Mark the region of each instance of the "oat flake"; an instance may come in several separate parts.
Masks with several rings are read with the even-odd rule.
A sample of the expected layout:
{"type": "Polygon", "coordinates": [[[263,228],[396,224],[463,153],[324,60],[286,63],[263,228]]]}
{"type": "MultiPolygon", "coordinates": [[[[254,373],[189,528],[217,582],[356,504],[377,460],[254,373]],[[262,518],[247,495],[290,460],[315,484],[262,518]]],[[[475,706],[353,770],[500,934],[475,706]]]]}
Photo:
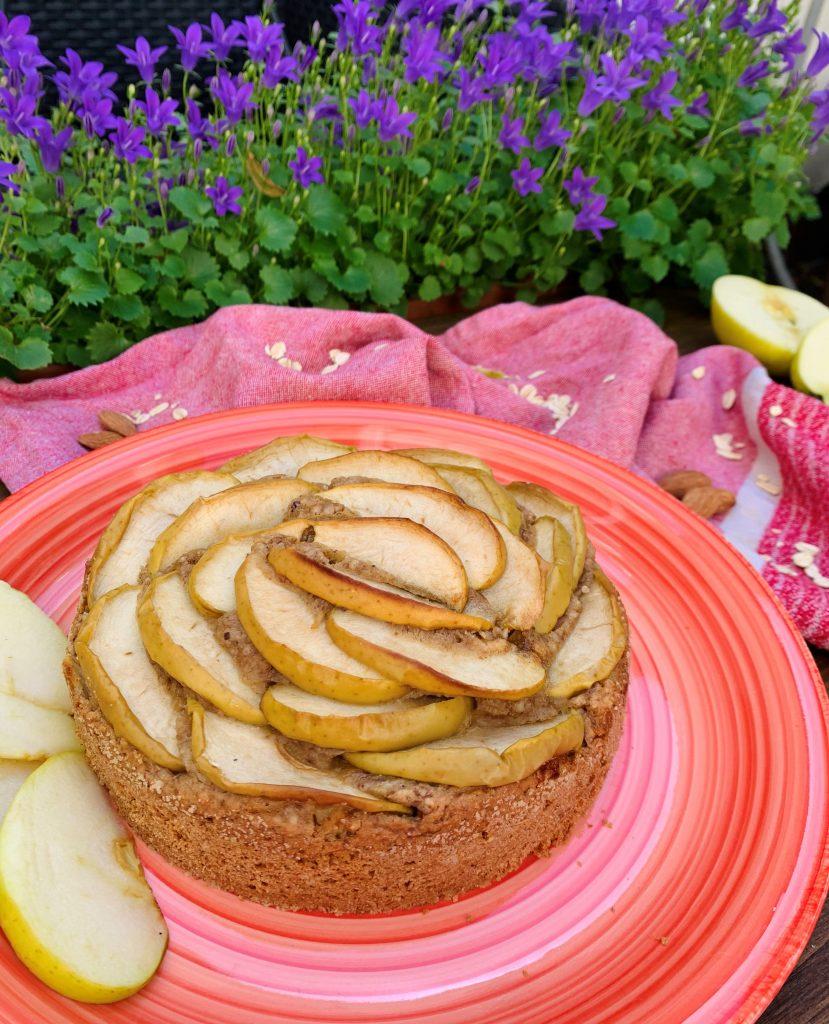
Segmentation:
{"type": "Polygon", "coordinates": [[[778,404],[774,404],[769,409],[769,415],[776,418],[782,415],[783,411],[783,407],[778,404]]]}
{"type": "Polygon", "coordinates": [[[722,409],[727,411],[733,408],[736,402],[737,394],[735,389],[728,389],[723,394],[721,400],[722,409]]]}
{"type": "Polygon", "coordinates": [[[706,367],[703,365],[701,365],[696,367],[691,371],[691,375],[693,379],[699,380],[703,379],[705,375],[706,371],[706,367]]]}
{"type": "Polygon", "coordinates": [[[181,420],[187,417],[188,413],[187,409],[179,406],[172,410],[172,418],[175,420],[181,420]]]}
{"type": "Polygon", "coordinates": [[[606,375],[603,379],[602,383],[610,383],[616,379],[616,374],[611,373],[611,374],[606,375]]]}

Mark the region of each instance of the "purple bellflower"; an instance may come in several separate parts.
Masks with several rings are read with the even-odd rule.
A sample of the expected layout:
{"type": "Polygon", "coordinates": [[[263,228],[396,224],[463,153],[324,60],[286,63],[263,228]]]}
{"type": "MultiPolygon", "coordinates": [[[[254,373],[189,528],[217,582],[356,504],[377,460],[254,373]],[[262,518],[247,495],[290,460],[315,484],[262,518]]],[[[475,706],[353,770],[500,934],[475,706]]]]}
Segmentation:
{"type": "Polygon", "coordinates": [[[239,44],[241,33],[241,27],[239,21],[233,21],[228,27],[217,13],[212,12],[209,19],[209,25],[205,27],[210,36],[208,43],[209,51],[217,62],[221,63],[227,59],[232,49],[239,44]]]}
{"type": "Polygon", "coordinates": [[[770,66],[768,60],[761,60],[745,69],[736,82],[739,87],[749,88],[756,84],[768,75],[770,66]]]}
{"type": "Polygon", "coordinates": [[[225,117],[220,120],[218,126],[220,130],[235,125],[245,116],[247,112],[255,108],[256,104],[252,99],[253,83],[244,81],[241,75],[235,77],[231,75],[225,69],[220,68],[216,76],[210,79],[209,90],[214,99],[224,107],[225,117]]]}
{"type": "Polygon", "coordinates": [[[25,92],[14,92],[9,89],[0,87],[0,119],[5,125],[10,134],[32,139],[37,131],[43,129],[47,124],[46,120],[37,114],[37,97],[25,92]]]}
{"type": "Polygon", "coordinates": [[[12,180],[14,176],[20,174],[24,168],[22,163],[14,163],[0,160],[0,191],[9,191],[14,195],[18,195],[20,191],[19,184],[12,180]]]}
{"type": "Polygon", "coordinates": [[[135,164],[139,158],[151,159],[152,155],[151,151],[144,145],[145,131],[142,126],[137,126],[120,116],[116,121],[114,132],[110,133],[109,138],[112,143],[116,156],[130,164],[135,164]]]}
{"type": "Polygon", "coordinates": [[[215,212],[220,218],[228,214],[239,215],[243,211],[239,202],[245,190],[240,186],[232,186],[225,176],[220,175],[216,178],[215,185],[206,187],[204,192],[212,201],[215,212]]]}
{"type": "Polygon", "coordinates": [[[50,173],[55,173],[59,170],[63,154],[72,142],[73,129],[67,126],[55,135],[51,125],[47,122],[44,126],[37,130],[35,136],[44,170],[50,173]]]}
{"type": "Polygon", "coordinates": [[[361,130],[365,130],[376,117],[378,102],[365,89],[361,89],[357,96],[349,98],[348,103],[352,110],[357,127],[361,130]]]}
{"type": "Polygon", "coordinates": [[[114,72],[104,72],[103,63],[96,61],[85,62],[75,50],[68,48],[60,58],[60,62],[65,65],[67,71],[59,70],[53,75],[60,101],[70,106],[74,106],[80,103],[85,94],[115,101],[115,95],[111,88],[118,79],[114,72]]]}
{"type": "Polygon", "coordinates": [[[417,118],[417,113],[400,111],[396,98],[392,96],[388,96],[377,103],[375,116],[378,122],[378,138],[384,142],[389,142],[396,138],[413,138],[410,127],[417,118]]]}
{"type": "Polygon", "coordinates": [[[674,96],[671,90],[676,86],[678,79],[678,72],[672,70],[664,73],[654,87],[643,94],[641,98],[641,103],[644,108],[652,112],[658,112],[669,121],[673,119],[672,109],[681,106],[681,101],[674,96]]]}
{"type": "Polygon", "coordinates": [[[521,162],[518,167],[510,172],[513,182],[513,186],[520,196],[524,197],[531,193],[539,193],[543,191],[539,181],[543,174],[543,168],[533,166],[526,156],[521,162]]]}
{"type": "Polygon", "coordinates": [[[829,35],[825,33],[814,31],[817,38],[817,47],[806,68],[806,77],[815,77],[821,73],[829,64],[829,35]]]}
{"type": "Polygon", "coordinates": [[[283,27],[281,23],[265,24],[259,16],[246,16],[243,22],[236,22],[241,37],[251,61],[258,64],[266,61],[271,50],[283,48],[283,27]]]}
{"type": "Polygon", "coordinates": [[[406,69],[405,78],[407,82],[414,83],[422,79],[433,83],[442,76],[448,63],[447,57],[440,48],[441,30],[436,26],[424,27],[413,21],[403,42],[403,52],[406,69]]]}
{"type": "Polygon", "coordinates": [[[709,98],[707,91],[703,91],[700,95],[695,98],[686,108],[688,113],[701,118],[711,118],[711,112],[708,106],[709,98]]]}
{"type": "Polygon", "coordinates": [[[200,23],[192,23],[184,31],[171,25],[169,29],[176,41],[180,54],[181,65],[186,72],[194,70],[199,61],[208,56],[210,49],[207,43],[203,42],[203,29],[200,23]]]}
{"type": "Polygon", "coordinates": [[[502,146],[516,154],[520,153],[522,149],[530,146],[530,139],[523,134],[524,128],[523,118],[510,119],[506,111],[502,116],[502,126],[498,138],[502,146]]]}
{"type": "Polygon", "coordinates": [[[593,195],[585,203],[574,219],[573,226],[576,231],[590,231],[597,241],[602,241],[602,231],[615,227],[617,222],[603,215],[607,202],[607,197],[603,195],[593,195]]]}
{"type": "Polygon", "coordinates": [[[165,127],[174,126],[179,122],[175,113],[179,104],[173,99],[161,99],[152,87],[147,86],[145,90],[145,99],[135,101],[135,106],[145,114],[147,128],[151,135],[160,136],[164,133],[165,127]]]}
{"type": "Polygon", "coordinates": [[[571,136],[571,132],[561,127],[561,113],[557,110],[553,110],[542,119],[539,130],[534,141],[535,149],[540,152],[552,147],[562,147],[571,136]]]}
{"type": "Polygon", "coordinates": [[[370,0],[341,0],[333,8],[339,26],[337,46],[341,51],[350,47],[355,56],[365,56],[369,54],[380,54],[382,50],[384,32],[374,21],[375,10],[370,0]]]}
{"type": "Polygon", "coordinates": [[[322,158],[315,156],[310,156],[302,146],[297,147],[295,160],[287,162],[292,172],[295,182],[305,189],[314,183],[322,184],[324,180],[321,170],[322,166],[322,158]]]}
{"type": "Polygon", "coordinates": [[[155,74],[155,67],[160,58],[167,50],[166,46],[152,48],[145,36],[139,36],[135,42],[135,47],[131,48],[121,45],[117,47],[124,57],[127,64],[135,67],[143,81],[148,84],[152,82],[155,74]]]}
{"type": "Polygon", "coordinates": [[[643,76],[636,74],[637,68],[632,57],[627,55],[617,62],[608,52],[600,56],[600,63],[603,73],[598,75],[592,71],[588,71],[585,78],[585,89],[578,107],[579,116],[587,117],[606,101],[622,102],[628,99],[636,89],[646,84],[648,80],[647,73],[643,76]]]}

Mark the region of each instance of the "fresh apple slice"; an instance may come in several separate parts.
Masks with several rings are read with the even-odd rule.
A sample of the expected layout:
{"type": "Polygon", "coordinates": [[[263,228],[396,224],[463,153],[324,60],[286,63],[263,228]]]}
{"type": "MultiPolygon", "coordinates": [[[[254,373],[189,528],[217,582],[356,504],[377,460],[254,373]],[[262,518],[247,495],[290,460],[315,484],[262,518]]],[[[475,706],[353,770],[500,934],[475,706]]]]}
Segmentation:
{"type": "Polygon", "coordinates": [[[196,500],[230,488],[238,483],[231,475],[202,471],[193,471],[165,476],[151,483],[119,510],[112,522],[102,536],[90,563],[88,587],[90,605],[107,591],[126,584],[134,586],[159,535],[196,500]]]}
{"type": "Polygon", "coordinates": [[[829,318],[829,308],[815,299],[795,290],[765,284],[759,280],[739,275],[725,275],[715,280],[712,291],[711,310],[712,327],[720,342],[745,349],[757,357],[772,373],[780,375],[786,373],[801,342],[808,331],[822,320],[829,318]]]}
{"type": "Polygon", "coordinates": [[[194,604],[203,615],[214,616],[236,612],[235,576],[256,541],[273,535],[275,530],[271,528],[250,533],[233,534],[209,547],[192,569],[188,579],[188,591],[194,604]]]}
{"type": "Polygon", "coordinates": [[[172,677],[232,717],[253,724],[264,724],[264,719],[259,706],[264,686],[245,678],[229,651],[218,642],[209,623],[197,610],[190,601],[186,586],[176,572],[156,577],[138,600],[137,618],[142,640],[151,659],[172,677]]]}
{"type": "Polygon", "coordinates": [[[261,655],[288,679],[307,692],[354,704],[374,704],[399,697],[407,692],[407,687],[374,672],[341,651],[332,641],[325,627],[326,606],[279,579],[265,557],[254,551],[244,562],[236,575],[237,613],[245,631],[261,655]]]}
{"type": "Polygon", "coordinates": [[[627,629],[623,613],[616,591],[601,571],[597,569],[590,589],[583,599],[581,612],[573,630],[547,669],[546,695],[559,698],[570,698],[609,676],[624,653],[627,645],[627,629]]]}
{"type": "Polygon", "coordinates": [[[514,500],[508,493],[494,478],[491,473],[470,467],[445,465],[436,465],[435,468],[443,478],[468,505],[479,509],[494,519],[503,522],[514,533],[518,533],[521,527],[522,516],[514,500]]]}
{"type": "Polygon", "coordinates": [[[426,486],[448,491],[452,490],[434,469],[416,460],[391,452],[376,450],[358,450],[347,454],[319,461],[310,462],[300,468],[297,477],[322,486],[330,485],[333,480],[340,478],[357,477],[397,484],[426,486]]]}
{"type": "Polygon", "coordinates": [[[0,581],[0,692],[20,697],[38,705],[68,712],[72,708],[63,674],[62,665],[66,650],[66,638],[60,628],[23,593],[0,581]]]}
{"type": "Polygon", "coordinates": [[[174,771],[183,770],[177,735],[177,715],[173,699],[147,654],[138,628],[137,607],[140,587],[125,586],[110,592],[95,603],[77,636],[75,646],[77,658],[94,692],[101,710],[115,732],[156,764],[174,771]]]}
{"type": "Polygon", "coordinates": [[[223,465],[220,470],[234,475],[239,481],[244,482],[276,475],[295,477],[299,468],[312,460],[321,460],[352,452],[355,448],[310,435],[293,435],[275,439],[264,446],[234,458],[223,465]]]}
{"type": "Polygon", "coordinates": [[[460,640],[457,633],[440,634],[398,626],[335,608],[327,618],[328,631],[335,643],[346,653],[388,677],[426,692],[451,695],[465,695],[510,700],[520,699],[538,691],[544,683],[544,669],[540,661],[532,655],[519,650],[504,640],[489,640],[467,636],[460,640]]]}
{"type": "Polygon", "coordinates": [[[581,512],[578,506],[565,501],[540,485],[523,482],[515,482],[507,485],[507,489],[515,499],[520,508],[524,508],[537,517],[550,516],[561,521],[570,536],[573,553],[573,573],[574,583],[578,583],[583,571],[587,552],[587,537],[581,512]]]}
{"type": "Polygon", "coordinates": [[[808,331],[798,349],[791,366],[792,381],[797,389],[805,393],[819,396],[829,405],[829,318],[819,322],[808,331]]]}
{"type": "Polygon", "coordinates": [[[0,692],[0,758],[18,760],[41,760],[54,754],[80,749],[72,718],[65,712],[36,705],[22,698],[0,692]]]}
{"type": "Polygon", "coordinates": [[[410,449],[395,449],[396,453],[412,458],[431,466],[446,466],[469,467],[491,475],[491,470],[487,463],[472,455],[454,450],[435,448],[412,448],[410,449]]]}
{"type": "Polygon", "coordinates": [[[425,527],[408,519],[384,517],[336,520],[318,520],[298,519],[281,524],[276,532],[298,539],[310,540],[340,554],[370,564],[398,580],[401,588],[434,600],[458,611],[465,607],[468,599],[468,586],[465,571],[459,558],[446,543],[425,527]]]}
{"type": "Polygon", "coordinates": [[[492,622],[482,616],[470,615],[447,608],[439,604],[416,598],[404,590],[387,584],[368,580],[360,576],[317,561],[293,547],[275,547],[270,550],[268,558],[276,572],[301,589],[331,604],[389,622],[427,629],[450,629],[485,630],[491,628],[492,622]]]}
{"type": "Polygon", "coordinates": [[[281,800],[311,800],[320,804],[347,804],[363,810],[411,813],[410,808],[400,804],[373,797],[346,782],[335,774],[305,766],[285,756],[279,748],[276,734],[270,729],[245,724],[209,711],[194,700],[188,706],[192,716],[192,755],[197,768],[213,784],[226,791],[243,795],[281,800]]]}
{"type": "Polygon", "coordinates": [[[324,747],[355,751],[395,751],[452,735],[468,725],[474,702],[468,697],[428,700],[415,700],[410,697],[373,705],[351,705],[308,693],[289,684],[278,684],[268,689],[262,699],[262,709],[268,722],[286,737],[324,747]]]}
{"type": "Polygon", "coordinates": [[[467,787],[483,786],[494,787],[506,785],[526,778],[552,758],[568,753],[581,747],[584,737],[584,718],[575,710],[546,722],[511,726],[475,725],[466,732],[410,749],[387,753],[345,753],[345,758],[353,765],[365,771],[386,776],[395,776],[429,783],[467,787]]]}
{"type": "Polygon", "coordinates": [[[533,528],[534,541],[536,550],[546,565],[544,584],[545,599],[542,612],[535,625],[535,630],[542,635],[550,632],[569,605],[576,583],[573,576],[573,552],[570,536],[561,521],[549,516],[541,516],[535,522],[533,528]]]}
{"type": "Polygon", "coordinates": [[[166,925],[147,883],[131,841],[81,754],[67,753],[49,759],[30,776],[19,791],[0,828],[0,924],[15,952],[29,969],[48,986],[70,999],[94,1003],[110,1003],[130,996],[151,980],[164,954],[168,937],[166,925]]]}
{"type": "Polygon", "coordinates": [[[0,821],[1,823],[18,791],[29,776],[43,761],[0,760],[0,821]]]}
{"type": "Polygon", "coordinates": [[[507,553],[507,564],[503,575],[483,593],[494,613],[498,623],[508,629],[530,630],[543,612],[545,595],[543,567],[536,552],[525,544],[502,523],[495,520],[495,524],[504,542],[507,553]]]}
{"type": "Polygon", "coordinates": [[[186,553],[207,548],[231,534],[256,531],[275,526],[283,520],[292,502],[303,494],[315,489],[313,485],[293,479],[265,479],[243,484],[195,502],[160,534],[148,558],[147,567],[151,573],[165,571],[186,553]]]}
{"type": "Polygon", "coordinates": [[[407,486],[384,483],[361,483],[336,486],[326,491],[324,497],[345,507],[358,517],[394,517],[407,519],[424,526],[443,540],[458,556],[465,570],[470,588],[481,589],[490,586],[499,578],[506,564],[506,553],[503,542],[490,519],[477,509],[470,508],[456,495],[438,491],[430,487],[407,486]]]}

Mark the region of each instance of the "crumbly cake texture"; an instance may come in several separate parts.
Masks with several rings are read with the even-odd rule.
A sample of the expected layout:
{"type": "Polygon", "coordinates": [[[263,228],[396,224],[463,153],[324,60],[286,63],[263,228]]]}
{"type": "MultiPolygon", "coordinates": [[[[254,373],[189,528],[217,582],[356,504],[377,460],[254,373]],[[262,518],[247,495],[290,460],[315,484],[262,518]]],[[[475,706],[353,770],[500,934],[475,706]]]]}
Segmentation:
{"type": "MultiPolygon", "coordinates": [[[[76,658],[74,641],[89,609],[85,580],[64,666],[78,733],[90,764],[128,825],[150,846],[177,867],[211,885],[245,899],[280,908],[338,914],[373,914],[427,906],[454,899],[512,873],[531,855],[546,856],[570,838],[595,801],[617,750],[624,721],[629,662],[627,650],[608,677],[566,703],[585,716],[585,741],[579,750],[553,758],[523,780],[502,786],[459,788],[372,775],[348,768],[347,781],[377,796],[412,806],[413,815],[367,811],[343,804],[321,805],[309,800],[277,800],[225,792],[203,777],[192,762],[183,687],[169,680],[181,703],[180,738],[186,771],[175,773],[155,764],[114,731],[102,712],[76,658]]],[[[478,701],[480,721],[545,721],[563,709],[538,695],[516,702],[478,701]]],[[[560,647],[576,621],[596,566],[590,548],[584,571],[570,604],[546,643],[560,647]]],[[[314,748],[319,757],[337,753],[314,748]]]]}

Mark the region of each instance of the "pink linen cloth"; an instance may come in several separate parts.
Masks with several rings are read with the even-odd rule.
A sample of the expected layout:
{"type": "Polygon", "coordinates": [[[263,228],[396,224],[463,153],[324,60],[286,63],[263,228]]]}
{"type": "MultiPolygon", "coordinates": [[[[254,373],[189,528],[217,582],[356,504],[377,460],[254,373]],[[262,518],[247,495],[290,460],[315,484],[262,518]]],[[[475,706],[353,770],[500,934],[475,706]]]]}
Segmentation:
{"type": "Polygon", "coordinates": [[[829,547],[829,407],[771,381],[753,357],[732,347],[714,346],[678,359],[676,345],[646,317],[606,299],[586,297],[558,305],[535,307],[519,303],[497,306],[465,319],[438,338],[393,315],[260,306],[224,308],[202,323],[152,336],[107,364],[22,386],[0,379],[0,477],[11,490],[84,453],[75,438],[97,428],[96,412],[106,408],[136,414],[144,429],[177,419],[226,408],[314,399],[355,399],[450,408],[507,421],[564,439],[654,479],[673,469],[697,468],[737,495],[736,506],[716,524],[772,585],[807,640],[829,648],[829,547]]]}

